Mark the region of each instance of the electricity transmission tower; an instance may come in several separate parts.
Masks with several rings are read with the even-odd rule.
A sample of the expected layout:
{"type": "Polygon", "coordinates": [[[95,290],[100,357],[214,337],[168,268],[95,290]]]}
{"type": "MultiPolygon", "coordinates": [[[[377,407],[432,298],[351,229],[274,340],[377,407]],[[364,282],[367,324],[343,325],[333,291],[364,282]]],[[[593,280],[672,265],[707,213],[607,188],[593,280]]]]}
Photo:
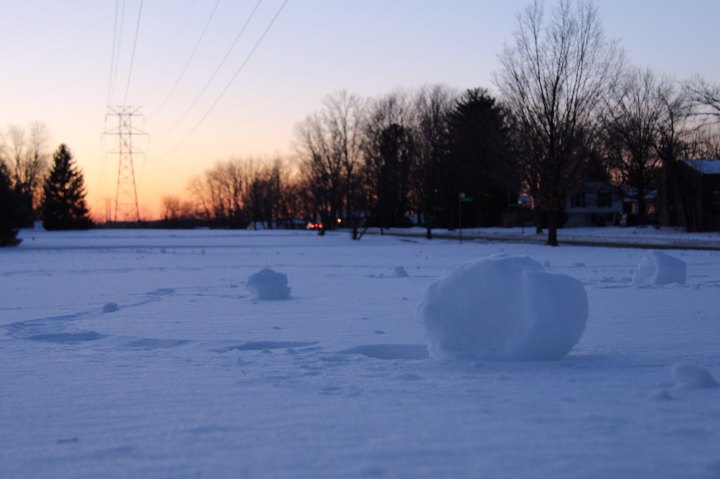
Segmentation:
{"type": "Polygon", "coordinates": [[[108,106],[106,117],[115,117],[117,121],[117,127],[105,131],[104,135],[118,136],[117,149],[113,150],[108,154],[118,157],[118,169],[113,221],[135,222],[140,220],[134,168],[134,157],[144,154],[139,150],[135,149],[133,142],[133,136],[146,135],[146,133],[133,126],[133,119],[141,117],[140,107],[124,105],[120,106],[108,106]]]}

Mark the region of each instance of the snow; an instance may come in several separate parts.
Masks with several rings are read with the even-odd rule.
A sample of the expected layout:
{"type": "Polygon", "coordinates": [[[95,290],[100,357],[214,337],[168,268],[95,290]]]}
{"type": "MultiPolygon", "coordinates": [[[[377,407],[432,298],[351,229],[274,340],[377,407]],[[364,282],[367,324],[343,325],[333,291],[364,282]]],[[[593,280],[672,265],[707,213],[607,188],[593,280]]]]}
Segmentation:
{"type": "Polygon", "coordinates": [[[689,364],[678,363],[673,366],[671,372],[673,377],[679,385],[692,388],[714,388],[718,387],[718,383],[712,375],[707,369],[689,364]]]}
{"type": "Polygon", "coordinates": [[[633,284],[637,286],[650,285],[685,284],[687,275],[687,268],[685,262],[668,254],[661,251],[648,251],[643,254],[639,263],[634,271],[633,278],[633,284]]]}
{"type": "Polygon", "coordinates": [[[638,289],[631,281],[642,250],[491,242],[464,242],[367,235],[355,242],[344,232],[225,231],[95,231],[81,232],[22,231],[23,243],[17,248],[0,250],[0,476],[44,478],[143,477],[403,478],[474,477],[692,478],[719,477],[717,446],[720,442],[720,388],[693,386],[705,374],[674,365],[689,365],[717,378],[720,373],[719,337],[720,252],[676,250],[671,253],[687,265],[686,284],[638,289]],[[500,361],[433,358],[415,312],[430,284],[444,277],[450,268],[501,253],[531,257],[544,266],[546,273],[568,275],[581,282],[588,296],[588,317],[582,338],[563,359],[552,361],[500,361]],[[293,289],[290,300],[258,301],[246,291],[244,281],[265,267],[287,274],[293,289]],[[411,274],[402,280],[386,274],[400,264],[411,274]],[[109,302],[119,309],[109,314],[102,312],[109,302]]]}
{"type": "Polygon", "coordinates": [[[549,360],[563,358],[581,338],[588,313],[587,297],[583,284],[567,275],[547,272],[540,263],[528,257],[513,257],[505,255],[494,255],[458,266],[446,276],[430,285],[425,293],[418,309],[418,318],[423,326],[434,356],[474,359],[529,360],[549,360]]]}
{"type": "Polygon", "coordinates": [[[667,389],[661,388],[655,391],[651,394],[650,398],[657,401],[668,401],[673,399],[667,389]]]}
{"type": "Polygon", "coordinates": [[[705,174],[720,174],[720,159],[705,159],[703,160],[684,160],[685,164],[692,167],[705,174]]]}
{"type": "Polygon", "coordinates": [[[250,276],[247,281],[246,288],[256,299],[267,300],[283,300],[289,298],[291,289],[287,286],[288,282],[287,276],[283,273],[277,272],[269,268],[263,268],[262,270],[250,276]]]}

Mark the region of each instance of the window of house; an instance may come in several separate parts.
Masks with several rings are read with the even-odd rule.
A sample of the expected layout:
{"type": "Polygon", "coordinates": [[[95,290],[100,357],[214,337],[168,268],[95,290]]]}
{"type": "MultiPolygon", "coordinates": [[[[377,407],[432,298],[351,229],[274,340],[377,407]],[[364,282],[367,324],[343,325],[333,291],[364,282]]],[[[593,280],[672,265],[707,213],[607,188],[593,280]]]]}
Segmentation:
{"type": "Polygon", "coordinates": [[[586,201],[585,194],[583,191],[582,193],[578,193],[571,196],[570,206],[574,208],[578,208],[578,207],[582,208],[586,206],[586,201]]]}
{"type": "Polygon", "coordinates": [[[597,199],[597,203],[598,207],[603,208],[608,208],[612,207],[612,193],[610,192],[599,192],[598,195],[597,199]]]}

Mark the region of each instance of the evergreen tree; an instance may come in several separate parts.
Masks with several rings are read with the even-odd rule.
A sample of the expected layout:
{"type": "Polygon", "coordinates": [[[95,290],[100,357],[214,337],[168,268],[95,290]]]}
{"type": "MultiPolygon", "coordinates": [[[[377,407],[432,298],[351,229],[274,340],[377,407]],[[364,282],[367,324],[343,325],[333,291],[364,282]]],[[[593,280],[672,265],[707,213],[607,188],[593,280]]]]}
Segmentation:
{"type": "Polygon", "coordinates": [[[17,238],[18,210],[18,203],[17,196],[12,189],[10,179],[5,164],[0,161],[0,246],[12,246],[16,245],[21,241],[17,238]]]}
{"type": "Polygon", "coordinates": [[[82,174],[76,167],[72,156],[66,145],[61,144],[53,156],[53,163],[51,172],[44,184],[44,193],[42,208],[44,227],[49,230],[88,229],[92,224],[86,205],[85,198],[86,193],[82,174]]]}

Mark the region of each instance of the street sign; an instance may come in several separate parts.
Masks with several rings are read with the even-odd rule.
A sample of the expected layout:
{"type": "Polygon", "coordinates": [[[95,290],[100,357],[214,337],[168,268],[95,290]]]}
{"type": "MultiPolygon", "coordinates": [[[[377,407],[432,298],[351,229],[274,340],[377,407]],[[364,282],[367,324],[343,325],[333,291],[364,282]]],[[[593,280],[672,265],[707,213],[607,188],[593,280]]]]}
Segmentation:
{"type": "Polygon", "coordinates": [[[460,192],[458,198],[458,217],[459,237],[459,241],[462,245],[462,203],[468,203],[474,201],[472,197],[468,196],[463,192],[460,192]]]}

